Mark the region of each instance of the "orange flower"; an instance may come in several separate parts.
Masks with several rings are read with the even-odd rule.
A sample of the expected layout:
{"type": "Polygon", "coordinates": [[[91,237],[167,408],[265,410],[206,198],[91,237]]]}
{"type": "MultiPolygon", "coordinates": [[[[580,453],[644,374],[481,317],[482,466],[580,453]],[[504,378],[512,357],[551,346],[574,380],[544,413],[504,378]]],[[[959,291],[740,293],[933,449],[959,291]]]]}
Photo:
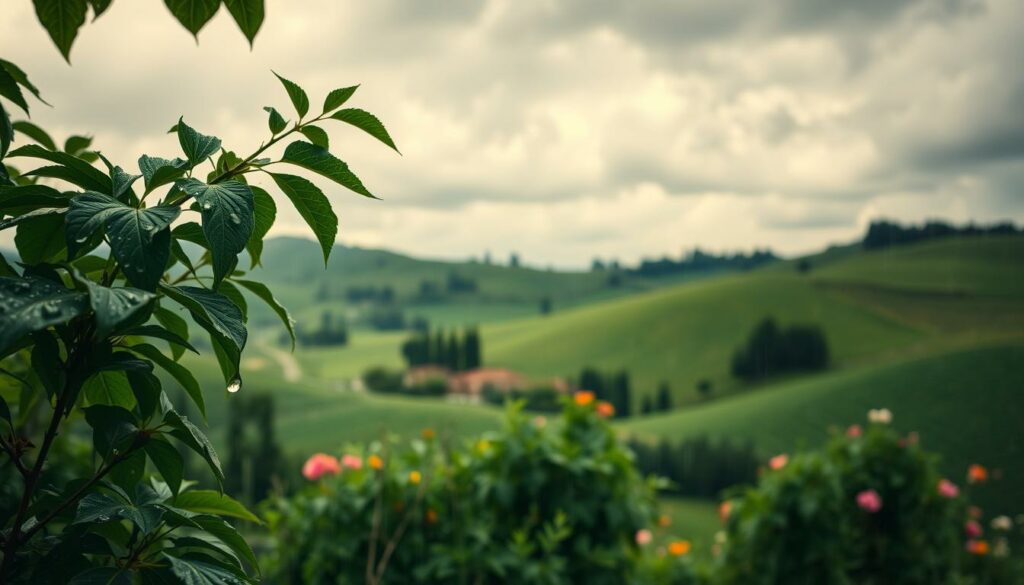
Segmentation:
{"type": "Polygon", "coordinates": [[[968,483],[985,483],[988,479],[988,471],[984,466],[977,464],[973,464],[969,466],[968,473],[968,483]]]}
{"type": "Polygon", "coordinates": [[[576,404],[580,406],[586,406],[590,404],[594,401],[595,397],[594,393],[590,391],[582,390],[575,393],[574,398],[576,404]]]}
{"type": "Polygon", "coordinates": [[[670,517],[666,515],[661,515],[658,520],[658,525],[661,527],[667,527],[671,525],[672,521],[670,517]]]}
{"type": "Polygon", "coordinates": [[[727,521],[731,511],[732,504],[731,500],[724,500],[720,505],[718,510],[720,519],[723,523],[727,521]]]}
{"type": "Polygon", "coordinates": [[[430,428],[426,428],[421,431],[421,435],[423,439],[428,440],[432,440],[435,436],[435,431],[430,428]]]}
{"type": "Polygon", "coordinates": [[[614,416],[615,412],[614,406],[610,403],[606,401],[600,401],[597,405],[597,413],[601,416],[607,418],[614,416]]]}
{"type": "Polygon", "coordinates": [[[428,509],[425,514],[425,520],[427,524],[436,524],[438,520],[438,513],[433,509],[428,509]]]}
{"type": "Polygon", "coordinates": [[[374,454],[369,456],[367,460],[369,467],[375,470],[380,470],[384,468],[384,463],[382,459],[378,455],[374,454]]]}
{"type": "Polygon", "coordinates": [[[988,555],[990,549],[989,543],[985,540],[982,540],[969,540],[966,546],[969,553],[980,556],[988,555]]]}
{"type": "Polygon", "coordinates": [[[686,540],[682,540],[678,541],[674,541],[669,544],[669,553],[674,556],[682,556],[688,554],[691,549],[691,543],[686,540]]]}
{"type": "Polygon", "coordinates": [[[409,482],[413,485],[417,485],[421,482],[422,476],[420,472],[414,470],[409,473],[409,482]]]}

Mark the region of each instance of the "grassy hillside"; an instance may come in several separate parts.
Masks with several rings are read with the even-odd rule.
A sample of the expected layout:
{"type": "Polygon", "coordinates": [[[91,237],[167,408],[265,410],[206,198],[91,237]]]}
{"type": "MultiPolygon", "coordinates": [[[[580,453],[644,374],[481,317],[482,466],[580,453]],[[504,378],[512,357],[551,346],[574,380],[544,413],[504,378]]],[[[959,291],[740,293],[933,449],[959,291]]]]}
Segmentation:
{"type": "Polygon", "coordinates": [[[637,393],[652,391],[660,379],[669,381],[679,400],[694,400],[696,381],[705,378],[713,381],[716,395],[727,394],[741,387],[729,374],[730,357],[760,319],[771,315],[781,323],[817,323],[826,331],[836,369],[1020,336],[1024,330],[1024,297],[1011,292],[1024,289],[1024,271],[1019,267],[1024,255],[1024,237],[944,240],[881,252],[840,254],[804,275],[782,266],[654,291],[549,316],[494,324],[484,329],[486,361],[540,375],[576,375],[583,365],[629,370],[637,393]],[[965,279],[953,293],[947,285],[954,279],[965,279]],[[887,280],[889,272],[903,275],[887,280]]]}
{"type": "Polygon", "coordinates": [[[982,500],[1001,505],[1000,512],[1018,512],[1016,494],[1024,493],[1024,449],[1019,422],[1024,419],[1024,343],[958,351],[877,366],[859,368],[773,385],[759,390],[664,415],[653,415],[621,424],[623,431],[642,437],[728,436],[750,438],[766,456],[823,443],[830,425],[841,429],[852,423],[864,423],[867,409],[889,407],[895,414],[894,425],[903,431],[919,431],[924,446],[943,454],[942,468],[956,481],[961,483],[968,464],[977,462],[1002,471],[1004,478],[1001,482],[978,490],[982,500]]]}

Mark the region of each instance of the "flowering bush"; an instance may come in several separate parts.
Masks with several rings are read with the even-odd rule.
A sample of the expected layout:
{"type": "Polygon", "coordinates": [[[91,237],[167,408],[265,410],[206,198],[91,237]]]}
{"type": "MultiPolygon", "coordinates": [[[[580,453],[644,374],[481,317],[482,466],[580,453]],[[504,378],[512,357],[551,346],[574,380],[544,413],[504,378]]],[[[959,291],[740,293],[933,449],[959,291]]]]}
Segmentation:
{"type": "MultiPolygon", "coordinates": [[[[965,495],[954,480],[939,476],[934,456],[921,449],[915,437],[902,437],[887,426],[893,416],[887,410],[870,412],[868,428],[853,426],[843,434],[837,434],[823,450],[785,458],[776,456],[757,487],[748,490],[728,503],[726,545],[717,563],[717,577],[722,583],[861,584],[1015,583],[1009,564],[984,558],[991,552],[979,520],[970,518],[965,495]]],[[[973,466],[967,475],[970,481],[984,481],[988,476],[980,466],[973,466]]]]}
{"type": "MultiPolygon", "coordinates": [[[[277,543],[272,558],[267,560],[268,572],[284,582],[319,584],[346,582],[391,583],[622,583],[631,580],[642,556],[640,532],[656,524],[653,482],[643,480],[634,468],[631,454],[620,444],[606,420],[608,408],[584,393],[568,403],[560,418],[550,421],[511,408],[505,429],[463,446],[446,446],[429,432],[406,448],[381,442],[338,459],[324,454],[314,455],[307,464],[307,477],[316,480],[293,499],[274,499],[264,507],[277,543]]],[[[685,555],[681,542],[672,554],[685,555]]],[[[667,554],[664,564],[678,558],[667,554]]]]}

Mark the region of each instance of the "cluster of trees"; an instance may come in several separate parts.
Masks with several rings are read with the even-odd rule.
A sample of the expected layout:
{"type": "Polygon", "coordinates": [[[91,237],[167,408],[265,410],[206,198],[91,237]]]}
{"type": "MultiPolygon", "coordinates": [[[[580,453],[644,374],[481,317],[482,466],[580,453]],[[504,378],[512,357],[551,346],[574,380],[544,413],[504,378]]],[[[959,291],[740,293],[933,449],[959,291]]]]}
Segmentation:
{"type": "Polygon", "coordinates": [[[441,328],[432,333],[428,331],[416,333],[402,344],[401,352],[409,368],[429,364],[444,366],[453,371],[463,371],[479,368],[482,364],[482,342],[478,331],[474,326],[461,331],[454,330],[447,334],[441,328]]]}
{"type": "Polygon", "coordinates": [[[934,239],[956,236],[971,236],[995,234],[1014,234],[1022,232],[1011,222],[996,223],[987,226],[970,223],[962,227],[958,227],[949,223],[941,221],[930,221],[920,225],[910,225],[904,226],[898,223],[884,220],[871,222],[863,241],[863,246],[867,249],[876,249],[934,239]]]}
{"type": "Polygon", "coordinates": [[[285,458],[274,432],[274,417],[275,407],[273,397],[266,393],[241,394],[234,399],[231,408],[227,409],[228,418],[225,445],[228,452],[224,466],[225,476],[224,487],[227,492],[250,504],[254,504],[267,498],[278,481],[288,475],[285,458]]]}
{"type": "MultiPolygon", "coordinates": [[[[295,338],[298,343],[304,346],[314,347],[323,346],[343,346],[348,344],[348,330],[344,318],[336,318],[331,311],[326,310],[321,313],[320,325],[315,330],[307,330],[296,323],[295,328],[295,338]]],[[[280,342],[285,345],[289,340],[287,335],[282,334],[280,342]]]]}
{"type": "Polygon", "coordinates": [[[656,412],[667,412],[673,409],[673,403],[670,386],[667,382],[662,381],[657,390],[653,401],[649,394],[643,397],[641,405],[641,413],[646,415],[656,412]]]}
{"type": "Polygon", "coordinates": [[[444,396],[447,391],[447,380],[442,378],[429,379],[415,385],[406,385],[403,372],[383,367],[372,367],[364,372],[362,379],[366,389],[372,392],[386,394],[401,394],[415,396],[444,396]]]}
{"type": "Polygon", "coordinates": [[[632,409],[631,387],[629,373],[624,370],[612,373],[601,372],[594,368],[587,366],[581,372],[578,383],[579,388],[593,392],[598,400],[603,400],[612,404],[615,409],[615,416],[621,418],[630,416],[632,409]]]}
{"type": "Polygon", "coordinates": [[[443,300],[448,296],[462,294],[473,293],[478,291],[478,284],[475,279],[465,276],[455,271],[450,271],[446,276],[444,284],[431,280],[422,280],[419,284],[415,299],[420,302],[437,302],[443,300]]]}
{"type": "Polygon", "coordinates": [[[352,303],[371,303],[390,304],[396,301],[396,294],[393,287],[389,285],[379,286],[370,285],[360,286],[349,286],[339,290],[332,286],[329,281],[325,280],[319,285],[314,299],[321,302],[330,300],[343,299],[352,303]]]}
{"type": "Polygon", "coordinates": [[[505,392],[490,386],[485,386],[482,392],[482,398],[485,403],[501,406],[508,401],[522,401],[524,410],[552,413],[560,412],[562,408],[561,399],[563,395],[553,388],[545,386],[538,387],[526,390],[512,390],[505,392]]]}
{"type": "Polygon", "coordinates": [[[671,484],[662,491],[690,497],[714,498],[727,488],[738,485],[756,483],[760,459],[751,442],[733,442],[726,439],[714,441],[705,436],[677,441],[661,440],[655,443],[630,440],[628,445],[635,455],[636,467],[645,475],[653,474],[670,480],[671,484]]]}
{"type": "Polygon", "coordinates": [[[717,255],[704,252],[697,247],[677,261],[667,257],[659,259],[643,259],[638,267],[628,270],[630,273],[645,277],[657,277],[687,273],[696,273],[730,269],[736,269],[747,270],[779,259],[770,249],[756,250],[749,254],[742,253],[717,255]]]}
{"type": "Polygon", "coordinates": [[[734,376],[748,380],[758,379],[781,373],[795,371],[814,371],[824,369],[829,363],[829,348],[823,331],[818,325],[796,325],[781,329],[771,317],[761,321],[753,331],[745,344],[736,350],[733,356],[731,369],[734,376]]]}

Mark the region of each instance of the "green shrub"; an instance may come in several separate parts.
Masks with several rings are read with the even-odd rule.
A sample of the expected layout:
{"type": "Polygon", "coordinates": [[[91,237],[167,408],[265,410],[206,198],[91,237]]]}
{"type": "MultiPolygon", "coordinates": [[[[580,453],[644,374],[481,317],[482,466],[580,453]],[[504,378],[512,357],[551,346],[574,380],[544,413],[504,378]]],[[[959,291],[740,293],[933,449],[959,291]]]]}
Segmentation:
{"type": "Polygon", "coordinates": [[[825,449],[790,457],[776,456],[758,485],[723,505],[728,512],[727,543],[717,563],[721,584],[855,584],[930,585],[948,583],[1013,583],[1019,581],[997,579],[998,574],[1009,574],[1006,562],[981,557],[988,552],[988,543],[965,531],[969,519],[966,498],[954,484],[937,473],[936,457],[919,448],[915,437],[902,437],[884,424],[873,424],[865,431],[854,425],[845,435],[833,437],[825,449]],[[974,548],[984,541],[984,552],[974,548]]]}
{"type": "Polygon", "coordinates": [[[278,498],[265,505],[276,547],[267,563],[269,573],[282,582],[314,584],[361,582],[380,583],[625,583],[635,574],[640,556],[635,534],[655,522],[654,484],[639,477],[629,453],[618,440],[592,400],[586,394],[579,404],[572,402],[556,420],[527,416],[518,408],[511,409],[505,429],[468,445],[447,447],[430,434],[403,449],[392,443],[374,444],[357,456],[349,454],[338,461],[325,455],[320,464],[311,460],[308,477],[317,478],[326,471],[327,478],[311,485],[291,499],[278,498]]]}

